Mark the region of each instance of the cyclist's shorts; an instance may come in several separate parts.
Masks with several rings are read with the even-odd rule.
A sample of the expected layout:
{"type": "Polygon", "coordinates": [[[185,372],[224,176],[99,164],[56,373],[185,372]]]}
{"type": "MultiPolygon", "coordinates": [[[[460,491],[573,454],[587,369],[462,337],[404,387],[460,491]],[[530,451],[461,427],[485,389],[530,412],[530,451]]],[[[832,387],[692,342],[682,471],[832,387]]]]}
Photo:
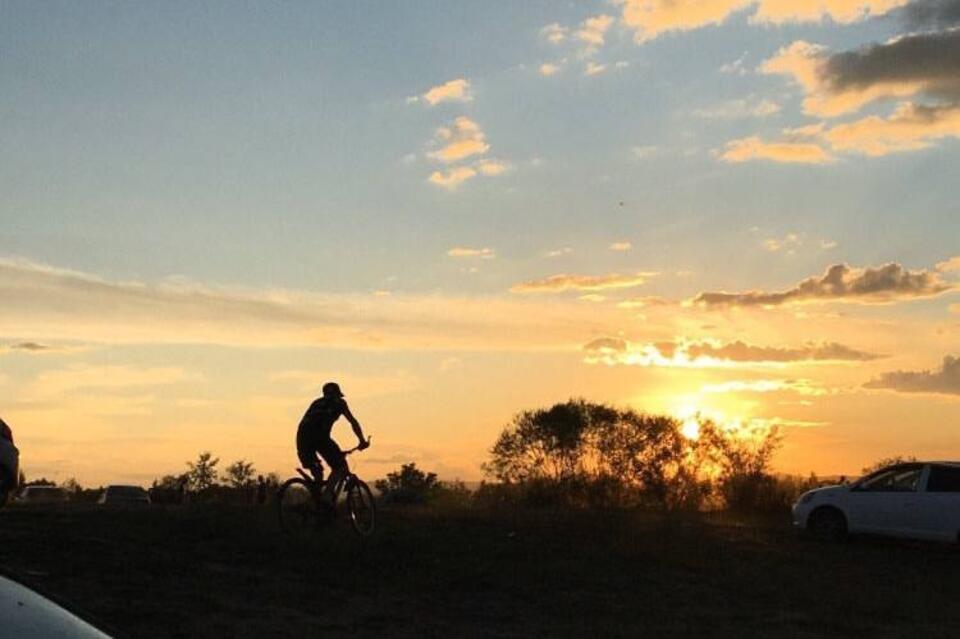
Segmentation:
{"type": "Polygon", "coordinates": [[[297,453],[301,464],[306,468],[311,468],[315,466],[317,452],[331,469],[344,469],[346,465],[345,457],[336,442],[328,437],[312,437],[307,433],[300,431],[297,435],[297,453]]]}

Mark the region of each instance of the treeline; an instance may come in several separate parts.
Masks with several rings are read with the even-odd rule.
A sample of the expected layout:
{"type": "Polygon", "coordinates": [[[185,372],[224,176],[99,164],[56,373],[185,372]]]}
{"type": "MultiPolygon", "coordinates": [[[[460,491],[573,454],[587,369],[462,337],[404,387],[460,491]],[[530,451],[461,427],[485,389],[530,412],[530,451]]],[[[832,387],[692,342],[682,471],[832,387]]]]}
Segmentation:
{"type": "MultiPolygon", "coordinates": [[[[550,407],[518,413],[497,438],[482,469],[488,478],[469,498],[470,504],[482,506],[502,505],[623,508],[650,508],[668,510],[726,509],[744,512],[773,512],[787,510],[801,493],[820,484],[816,477],[803,478],[775,476],[770,464],[783,439],[776,429],[727,429],[708,419],[696,419],[695,428],[670,416],[648,414],[580,399],[573,399],[550,407]]],[[[439,498],[463,498],[467,491],[439,484],[432,473],[426,474],[410,464],[377,485],[384,497],[401,503],[421,503],[439,498]]]]}
{"type": "Polygon", "coordinates": [[[279,486],[280,480],[276,473],[258,474],[253,462],[243,459],[238,460],[220,469],[220,458],[216,457],[209,451],[199,453],[196,460],[186,462],[186,470],[180,474],[168,474],[154,480],[149,490],[152,500],[156,503],[181,503],[188,500],[197,501],[251,502],[264,503],[269,500],[279,486]]]}

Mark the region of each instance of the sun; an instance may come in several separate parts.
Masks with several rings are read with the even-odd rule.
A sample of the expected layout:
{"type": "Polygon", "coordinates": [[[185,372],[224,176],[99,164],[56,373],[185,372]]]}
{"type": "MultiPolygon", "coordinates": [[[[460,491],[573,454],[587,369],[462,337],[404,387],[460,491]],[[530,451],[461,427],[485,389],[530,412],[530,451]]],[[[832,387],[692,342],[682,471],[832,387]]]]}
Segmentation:
{"type": "Polygon", "coordinates": [[[696,417],[691,417],[684,420],[681,427],[681,434],[689,440],[697,440],[700,435],[700,424],[696,417]]]}

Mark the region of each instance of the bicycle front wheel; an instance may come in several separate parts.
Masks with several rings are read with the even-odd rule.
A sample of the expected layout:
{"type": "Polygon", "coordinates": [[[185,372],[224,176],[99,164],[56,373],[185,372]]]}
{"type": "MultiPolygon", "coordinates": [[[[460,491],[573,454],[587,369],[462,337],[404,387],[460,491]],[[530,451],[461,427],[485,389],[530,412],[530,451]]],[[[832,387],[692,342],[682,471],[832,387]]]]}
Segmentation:
{"type": "Polygon", "coordinates": [[[316,503],[310,486],[305,479],[296,477],[286,481],[279,489],[277,497],[278,520],[283,531],[292,535],[303,535],[311,533],[317,529],[319,521],[319,515],[316,503]]]}
{"type": "Polygon", "coordinates": [[[367,485],[361,480],[355,478],[350,483],[347,490],[346,501],[351,524],[356,532],[361,536],[369,536],[374,530],[376,519],[376,509],[373,494],[367,485]]]}

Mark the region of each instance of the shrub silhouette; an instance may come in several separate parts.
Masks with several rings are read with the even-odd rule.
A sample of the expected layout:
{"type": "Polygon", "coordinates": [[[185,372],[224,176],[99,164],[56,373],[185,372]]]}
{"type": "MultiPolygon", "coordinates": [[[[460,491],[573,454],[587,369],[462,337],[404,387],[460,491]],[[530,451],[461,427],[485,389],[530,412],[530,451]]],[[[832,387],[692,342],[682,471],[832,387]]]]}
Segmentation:
{"type": "Polygon", "coordinates": [[[225,470],[225,476],[227,484],[234,488],[248,488],[254,483],[253,480],[255,474],[254,464],[241,459],[228,466],[225,470]]]}
{"type": "Polygon", "coordinates": [[[380,493],[384,501],[401,504],[424,504],[439,493],[440,487],[436,474],[431,472],[425,473],[416,467],[414,462],[402,465],[399,471],[388,473],[387,478],[375,481],[375,487],[380,493]]]}

